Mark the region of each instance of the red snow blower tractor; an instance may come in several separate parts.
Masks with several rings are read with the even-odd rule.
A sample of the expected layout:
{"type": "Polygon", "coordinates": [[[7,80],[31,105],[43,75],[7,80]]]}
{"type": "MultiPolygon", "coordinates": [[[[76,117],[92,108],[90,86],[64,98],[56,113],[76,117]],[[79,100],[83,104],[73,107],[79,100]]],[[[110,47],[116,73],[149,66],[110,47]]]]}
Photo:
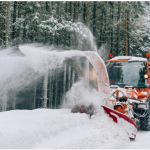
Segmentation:
{"type": "MultiPolygon", "coordinates": [[[[150,62],[146,58],[126,56],[121,56],[112,58],[104,62],[96,52],[85,52],[85,56],[92,65],[96,73],[97,79],[98,90],[100,94],[100,98],[104,100],[106,104],[102,105],[102,106],[107,114],[113,119],[113,121],[125,127],[130,139],[135,139],[137,131],[138,130],[150,131],[150,102],[149,91],[150,93],[149,86],[150,88],[149,81],[150,76],[149,73],[149,68],[150,62]]],[[[83,111],[87,109],[80,106],[76,106],[76,112],[84,113],[88,113],[88,111],[83,111]]],[[[94,110],[93,105],[90,112],[93,116],[94,110]]],[[[150,58],[150,53],[147,53],[147,57],[150,58]]],[[[75,106],[72,110],[73,113],[75,106]]]]}

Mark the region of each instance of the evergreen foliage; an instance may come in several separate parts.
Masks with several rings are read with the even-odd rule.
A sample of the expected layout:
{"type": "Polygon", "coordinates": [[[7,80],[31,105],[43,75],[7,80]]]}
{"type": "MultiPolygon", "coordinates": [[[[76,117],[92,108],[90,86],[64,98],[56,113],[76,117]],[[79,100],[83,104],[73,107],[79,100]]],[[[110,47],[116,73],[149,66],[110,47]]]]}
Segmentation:
{"type": "Polygon", "coordinates": [[[107,51],[112,52],[114,56],[119,55],[125,55],[125,47],[127,47],[128,55],[140,56],[144,56],[149,50],[149,2],[142,2],[138,1],[132,2],[119,2],[109,1],[105,2],[103,1],[93,1],[88,2],[84,1],[78,1],[73,2],[65,1],[21,1],[14,1],[8,2],[2,1],[0,4],[0,46],[3,48],[7,46],[17,45],[27,43],[34,43],[32,42],[43,43],[49,45],[55,45],[56,47],[60,47],[64,49],[75,49],[86,50],[87,48],[79,46],[85,39],[84,35],[82,32],[82,23],[86,25],[92,32],[95,38],[96,44],[99,50],[101,46],[105,45],[107,51]],[[8,8],[10,4],[11,8],[8,8]]]}
{"type": "MultiPolygon", "coordinates": [[[[75,49],[82,50],[95,50],[93,42],[85,33],[89,28],[95,38],[95,42],[98,50],[104,49],[107,54],[111,52],[114,56],[123,55],[139,56],[144,57],[146,52],[150,52],[150,4],[148,1],[144,2],[137,1],[133,2],[119,1],[70,1],[20,1],[0,1],[0,48],[3,49],[9,46],[14,46],[17,50],[19,45],[29,43],[42,43],[46,45],[53,45],[55,48],[67,50],[75,49]]],[[[65,107],[65,94],[71,87],[73,83],[79,80],[86,68],[90,68],[88,63],[82,64],[80,59],[75,61],[78,63],[74,63],[76,58],[70,59],[66,59],[62,68],[57,70],[47,70],[44,75],[39,77],[27,86],[18,90],[13,89],[9,90],[5,89],[0,96],[0,111],[18,109],[52,108],[59,108],[62,103],[65,107]],[[77,66],[81,66],[80,70],[77,66]]],[[[9,80],[15,80],[16,76],[9,80]]],[[[109,56],[105,56],[104,61],[109,56]]]]}

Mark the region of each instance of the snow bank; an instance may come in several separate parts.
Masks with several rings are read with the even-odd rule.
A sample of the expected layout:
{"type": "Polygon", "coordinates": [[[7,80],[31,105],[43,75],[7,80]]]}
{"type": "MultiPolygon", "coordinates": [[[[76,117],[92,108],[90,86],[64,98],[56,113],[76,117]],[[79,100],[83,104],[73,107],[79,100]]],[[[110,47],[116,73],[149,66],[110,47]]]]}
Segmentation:
{"type": "Polygon", "coordinates": [[[104,113],[99,116],[100,115],[94,115],[90,121],[91,125],[91,127],[92,131],[90,136],[86,136],[85,138],[79,139],[78,140],[61,148],[70,149],[97,149],[106,148],[110,148],[117,143],[122,141],[126,142],[130,141],[129,140],[127,133],[115,123],[113,121],[107,114],[104,113]]]}
{"type": "MultiPolygon", "coordinates": [[[[48,109],[24,110],[16,110],[4,112],[0,112],[0,149],[15,149],[42,148],[40,149],[46,148],[50,149],[57,148],[101,148],[112,143],[125,140],[125,141],[129,141],[128,136],[125,130],[114,123],[112,119],[107,116],[102,109],[100,104],[104,104],[104,101],[101,101],[101,95],[96,92],[96,90],[88,91],[90,89],[83,88],[79,85],[74,89],[72,88],[70,92],[70,97],[68,96],[69,101],[72,95],[74,96],[78,96],[83,99],[83,104],[89,104],[92,102],[96,108],[97,114],[90,119],[86,114],[72,114],[70,109],[64,109],[54,110],[48,109]],[[78,89],[78,94],[76,89],[78,89]]],[[[20,47],[20,50],[24,57],[10,55],[11,50],[1,51],[0,54],[0,65],[2,73],[0,75],[0,86],[5,85],[7,89],[11,88],[15,88],[25,86],[25,84],[30,84],[32,79],[36,78],[35,74],[32,74],[32,70],[38,74],[43,74],[48,69],[55,68],[61,66],[63,60],[67,57],[72,57],[76,55],[84,56],[84,53],[80,51],[56,52],[57,51],[50,52],[49,49],[33,45],[25,45],[20,47]],[[22,78],[18,78],[20,74],[22,78]]],[[[77,85],[78,83],[74,84],[77,85]]]]}
{"type": "Polygon", "coordinates": [[[1,127],[0,136],[0,148],[2,149],[6,149],[12,148],[10,149],[23,148],[30,148],[34,146],[34,144],[39,143],[45,139],[49,139],[49,141],[54,141],[49,143],[52,143],[51,148],[58,146],[58,141],[56,140],[60,135],[60,139],[59,143],[62,144],[61,139],[65,141],[65,136],[67,133],[70,138],[74,132],[80,134],[84,134],[87,129],[88,132],[89,128],[89,120],[86,114],[72,114],[71,115],[70,110],[66,109],[66,110],[62,109],[58,110],[38,109],[32,111],[22,110],[17,110],[5,112],[0,113],[0,129],[1,127]],[[61,134],[62,136],[64,132],[65,133],[62,139],[61,134]]]}
{"type": "Polygon", "coordinates": [[[117,124],[113,122],[111,118],[107,117],[109,116],[103,112],[100,114],[94,115],[91,120],[86,114],[82,114],[78,113],[74,114],[70,112],[70,109],[60,109],[56,110],[46,109],[37,109],[32,111],[28,110],[16,110],[4,112],[0,112],[0,148],[3,149],[22,149],[26,148],[27,149],[31,148],[35,149],[38,148],[44,149],[45,148],[51,149],[56,148],[100,148],[103,146],[110,146],[113,142],[118,141],[124,141],[122,140],[129,141],[128,136],[126,132],[120,128],[117,124]]]}

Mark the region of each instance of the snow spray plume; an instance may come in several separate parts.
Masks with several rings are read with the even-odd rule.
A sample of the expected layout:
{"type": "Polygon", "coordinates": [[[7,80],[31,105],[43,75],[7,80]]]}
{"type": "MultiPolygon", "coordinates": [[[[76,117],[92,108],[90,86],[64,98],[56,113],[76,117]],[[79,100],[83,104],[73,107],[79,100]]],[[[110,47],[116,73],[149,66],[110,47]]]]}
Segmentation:
{"type": "Polygon", "coordinates": [[[78,22],[79,26],[79,30],[80,28],[79,32],[76,33],[77,45],[78,45],[77,48],[78,49],[86,51],[96,51],[97,53],[97,46],[96,48],[95,38],[89,28],[84,25],[85,24],[79,23],[78,22]]]}
{"type": "MultiPolygon", "coordinates": [[[[27,44],[25,45],[19,47],[21,48],[19,48],[22,55],[20,55],[20,53],[16,52],[15,53],[13,49],[8,49],[0,51],[0,65],[1,69],[0,78],[0,86],[2,90],[0,92],[1,99],[0,100],[3,103],[7,103],[8,97],[10,97],[10,99],[15,99],[15,98],[18,94],[16,95],[19,91],[19,103],[24,95],[20,95],[21,91],[32,91],[30,90],[34,85],[35,84],[41,82],[41,78],[43,78],[47,80],[48,83],[48,76],[59,74],[63,71],[63,67],[64,60],[67,60],[67,58],[71,58],[71,59],[76,56],[80,56],[81,57],[85,56],[84,52],[75,50],[71,51],[62,51],[64,50],[59,51],[53,50],[53,47],[50,47],[44,46],[40,44],[27,44]],[[58,70],[56,71],[53,70],[58,70]],[[11,97],[10,95],[11,92],[11,97]]],[[[77,61],[76,66],[78,66],[80,61],[78,61],[83,59],[77,58],[78,62],[77,61]]],[[[43,89],[39,87],[38,86],[39,90],[43,90],[43,89]]],[[[80,67],[82,71],[82,64],[80,67]]]]}
{"type": "MultiPolygon", "coordinates": [[[[1,50],[0,55],[0,65],[1,69],[0,78],[0,86],[2,90],[1,89],[0,94],[1,98],[0,101],[7,103],[8,92],[9,93],[14,93],[14,94],[13,96],[12,94],[10,99],[16,97],[16,93],[21,90],[28,90],[37,82],[41,82],[41,77],[42,79],[43,77],[46,82],[49,80],[48,77],[50,75],[55,75],[56,71],[53,73],[52,69],[61,68],[57,72],[58,74],[63,71],[63,67],[62,66],[64,62],[67,58],[72,58],[75,56],[85,56],[84,52],[76,50],[70,51],[65,51],[61,49],[56,49],[55,47],[51,46],[44,46],[41,44],[27,44],[19,47],[20,52],[11,48],[3,50],[1,50]]],[[[94,42],[94,38],[89,29],[82,24],[81,25],[80,32],[84,37],[86,44],[83,41],[82,45],[83,43],[82,47],[81,44],[78,40],[79,45],[83,48],[83,45],[86,45],[85,50],[92,50],[96,51],[96,47],[94,42]]],[[[76,63],[79,64],[83,64],[81,63],[76,63]]]]}
{"type": "Polygon", "coordinates": [[[80,106],[82,105],[89,106],[90,104],[94,104],[93,105],[97,113],[101,113],[102,110],[100,106],[105,103],[101,98],[101,94],[92,87],[88,87],[88,89],[85,81],[86,80],[82,78],[81,80],[73,84],[73,86],[72,86],[70,91],[67,92],[66,97],[66,102],[65,107],[70,108],[72,108],[74,105],[79,104],[80,106]]]}
{"type": "Polygon", "coordinates": [[[108,46],[105,44],[104,44],[99,48],[98,53],[101,57],[101,59],[102,57],[104,61],[109,59],[108,55],[109,57],[109,51],[106,47],[108,46]]]}

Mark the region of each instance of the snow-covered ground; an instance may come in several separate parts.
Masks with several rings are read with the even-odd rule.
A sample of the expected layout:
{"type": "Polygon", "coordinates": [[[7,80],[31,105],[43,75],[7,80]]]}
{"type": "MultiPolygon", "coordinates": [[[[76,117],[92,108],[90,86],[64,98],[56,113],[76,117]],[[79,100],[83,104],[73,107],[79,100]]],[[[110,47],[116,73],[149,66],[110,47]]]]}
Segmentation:
{"type": "MultiPolygon", "coordinates": [[[[138,132],[136,140],[131,142],[128,137],[125,127],[117,124],[105,113],[101,106],[105,102],[102,98],[101,93],[97,93],[96,90],[90,91],[84,88],[81,80],[72,86],[70,91],[66,92],[68,102],[66,106],[68,108],[73,105],[72,96],[81,97],[84,104],[89,104],[92,102],[96,109],[97,113],[90,119],[88,115],[83,113],[84,114],[77,113],[75,114],[71,113],[71,109],[46,109],[24,110],[15,110],[0,112],[0,149],[56,149],[54,148],[63,149],[88,149],[121,148],[150,148],[149,138],[150,136],[150,132],[138,132]]],[[[24,73],[24,69],[29,66],[40,73],[41,73],[45,70],[43,66],[48,67],[56,67],[56,62],[58,60],[57,64],[62,64],[62,63],[66,56],[73,57],[76,53],[82,55],[83,55],[83,52],[79,52],[77,51],[65,53],[61,53],[55,57],[50,66],[48,65],[47,60],[51,60],[48,58],[55,56],[55,51],[50,55],[48,51],[44,51],[44,54],[39,51],[34,52],[30,51],[34,47],[29,46],[21,47],[21,52],[27,56],[25,57],[18,58],[15,56],[8,56],[9,51],[2,51],[0,57],[1,65],[0,82],[4,90],[7,86],[7,90],[10,88],[19,88],[25,86],[25,84],[29,84],[34,77],[30,76],[30,80],[27,81],[25,77],[29,74],[24,73]],[[9,78],[14,76],[16,72],[16,69],[18,74],[23,74],[21,79],[16,78],[17,80],[12,79],[12,80],[8,85],[3,83],[9,78]],[[13,68],[9,69],[11,65],[13,68]],[[25,51],[28,49],[29,51],[25,51]]]]}
{"type": "Polygon", "coordinates": [[[30,149],[52,149],[56,148],[61,149],[84,149],[119,148],[149,148],[150,144],[148,140],[150,136],[150,132],[139,132],[135,141],[130,141],[127,134],[124,130],[124,128],[119,126],[115,123],[113,121],[103,110],[99,113],[95,115],[94,114],[90,120],[88,115],[83,113],[84,114],[77,113],[73,114],[70,109],[37,109],[33,110],[17,110],[2,112],[0,114],[0,149],[25,149],[23,148],[30,149]]]}

